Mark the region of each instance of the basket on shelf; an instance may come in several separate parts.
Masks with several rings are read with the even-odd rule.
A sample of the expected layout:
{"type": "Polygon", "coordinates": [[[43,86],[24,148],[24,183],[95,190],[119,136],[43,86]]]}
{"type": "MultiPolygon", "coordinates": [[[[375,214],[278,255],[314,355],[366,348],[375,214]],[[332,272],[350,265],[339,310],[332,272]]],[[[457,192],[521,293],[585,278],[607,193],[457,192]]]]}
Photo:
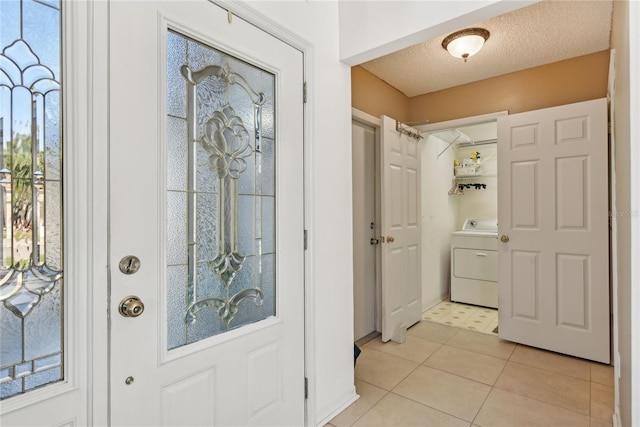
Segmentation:
{"type": "Polygon", "coordinates": [[[454,174],[456,177],[477,176],[481,175],[481,171],[479,167],[479,165],[469,166],[465,166],[461,165],[459,166],[455,166],[454,169],[454,174]]]}

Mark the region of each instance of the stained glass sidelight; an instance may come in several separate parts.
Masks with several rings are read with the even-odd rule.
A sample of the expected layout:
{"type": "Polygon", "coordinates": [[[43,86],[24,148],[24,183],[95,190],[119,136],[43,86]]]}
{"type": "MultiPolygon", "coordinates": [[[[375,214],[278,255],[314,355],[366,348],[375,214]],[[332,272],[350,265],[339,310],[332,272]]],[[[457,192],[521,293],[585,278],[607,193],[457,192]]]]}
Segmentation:
{"type": "Polygon", "coordinates": [[[61,100],[60,91],[61,71],[60,60],[61,6],[59,0],[1,0],[0,5],[0,224],[2,235],[0,252],[0,398],[5,399],[63,379],[63,319],[62,312],[63,278],[62,227],[61,100]]]}
{"type": "Polygon", "coordinates": [[[276,315],[275,238],[275,150],[274,117],[275,75],[173,31],[167,33],[167,140],[167,214],[168,348],[173,349],[276,315]]]}

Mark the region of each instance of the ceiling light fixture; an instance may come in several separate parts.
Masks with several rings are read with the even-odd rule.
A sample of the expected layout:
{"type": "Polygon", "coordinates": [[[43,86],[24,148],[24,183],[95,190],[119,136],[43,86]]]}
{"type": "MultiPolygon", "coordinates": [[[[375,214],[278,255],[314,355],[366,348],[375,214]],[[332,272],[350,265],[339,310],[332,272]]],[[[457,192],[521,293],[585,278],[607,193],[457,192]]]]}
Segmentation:
{"type": "Polygon", "coordinates": [[[447,36],[442,43],[442,47],[446,50],[453,56],[457,58],[462,58],[466,62],[469,57],[477,53],[481,48],[490,35],[488,30],[481,28],[468,28],[453,33],[447,36]]]}

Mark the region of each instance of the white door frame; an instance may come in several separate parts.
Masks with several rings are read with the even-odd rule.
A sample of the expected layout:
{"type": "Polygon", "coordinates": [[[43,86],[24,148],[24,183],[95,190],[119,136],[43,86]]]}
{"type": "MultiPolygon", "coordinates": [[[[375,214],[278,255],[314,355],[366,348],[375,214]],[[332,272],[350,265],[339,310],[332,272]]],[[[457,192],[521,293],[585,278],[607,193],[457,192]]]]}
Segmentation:
{"type": "Polygon", "coordinates": [[[91,343],[89,366],[89,389],[91,396],[89,403],[88,420],[95,425],[109,425],[109,358],[109,319],[106,315],[109,304],[109,273],[108,256],[109,252],[108,183],[109,124],[108,117],[109,94],[108,81],[108,2],[87,1],[87,10],[83,16],[78,16],[78,21],[82,22],[81,18],[92,17],[92,24],[88,24],[86,39],[88,42],[86,58],[80,58],[75,62],[86,62],[88,67],[88,78],[86,95],[89,119],[87,136],[90,154],[91,169],[87,178],[91,188],[87,196],[90,208],[90,216],[89,231],[94,238],[89,253],[92,259],[91,292],[92,296],[93,318],[88,337],[91,343]]]}
{"type": "MultiPolygon", "coordinates": [[[[78,204],[86,206],[87,233],[90,237],[85,259],[76,259],[69,262],[87,262],[87,276],[91,282],[86,302],[90,307],[91,324],[87,326],[86,338],[89,342],[88,357],[88,420],[95,425],[105,425],[109,424],[108,329],[109,318],[105,315],[109,302],[108,227],[108,157],[109,147],[108,122],[109,89],[108,60],[109,37],[108,32],[108,2],[90,1],[77,2],[78,6],[65,24],[70,25],[76,36],[71,42],[79,44],[72,52],[76,57],[73,62],[86,71],[87,81],[81,81],[82,86],[76,90],[79,105],[86,104],[86,129],[82,129],[87,141],[86,169],[76,171],[86,179],[87,189],[79,198],[78,204]],[[88,24],[87,17],[92,18],[88,24]]],[[[215,1],[217,4],[302,52],[304,60],[303,70],[308,92],[313,92],[313,49],[311,44],[276,22],[240,2],[215,1]]],[[[313,296],[314,292],[313,273],[313,244],[305,252],[305,374],[309,381],[308,396],[306,403],[306,425],[315,425],[315,330],[313,296]]],[[[304,216],[305,228],[312,223],[313,204],[314,200],[310,153],[312,144],[312,131],[310,119],[313,115],[313,103],[307,103],[304,107],[304,216]]]]}
{"type": "MultiPolygon", "coordinates": [[[[640,80],[638,76],[640,72],[640,29],[630,23],[637,22],[640,17],[640,3],[631,1],[629,5],[629,51],[630,105],[629,113],[630,123],[630,161],[632,165],[637,165],[640,160],[640,148],[631,141],[638,141],[640,137],[640,121],[637,117],[640,113],[640,80]]],[[[631,327],[631,344],[632,354],[637,355],[629,361],[631,373],[631,405],[629,409],[632,421],[637,423],[640,419],[640,374],[640,361],[637,356],[640,351],[640,304],[640,266],[636,263],[631,264],[631,305],[633,309],[629,323],[631,327]]],[[[635,260],[640,253],[640,170],[636,167],[631,167],[630,188],[631,198],[630,202],[633,215],[631,222],[631,250],[630,259],[635,260]]],[[[614,315],[617,319],[617,311],[614,306],[614,315]]],[[[617,265],[615,260],[613,265],[617,265]]]]}

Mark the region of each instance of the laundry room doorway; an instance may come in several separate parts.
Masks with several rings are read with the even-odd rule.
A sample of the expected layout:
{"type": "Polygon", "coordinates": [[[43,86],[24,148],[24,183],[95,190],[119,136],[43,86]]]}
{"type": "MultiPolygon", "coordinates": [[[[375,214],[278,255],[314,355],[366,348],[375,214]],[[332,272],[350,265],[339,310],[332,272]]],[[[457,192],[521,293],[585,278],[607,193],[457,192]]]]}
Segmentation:
{"type": "MultiPolygon", "coordinates": [[[[459,299],[454,293],[455,279],[464,276],[465,285],[472,283],[486,285],[494,283],[498,291],[499,333],[500,338],[544,349],[605,363],[610,361],[608,262],[609,258],[607,217],[603,214],[608,211],[607,126],[606,98],[508,115],[504,113],[494,115],[497,122],[497,160],[494,168],[489,168],[489,159],[478,144],[461,143],[459,149],[474,150],[458,158],[444,160],[445,170],[453,168],[453,182],[448,194],[458,196],[471,190],[475,192],[484,191],[479,178],[495,179],[496,195],[496,223],[494,245],[472,247],[460,244],[459,250],[466,255],[458,259],[451,254],[451,299],[459,299]],[[469,274],[473,265],[496,258],[497,267],[475,277],[469,274]],[[465,183],[467,179],[476,180],[475,186],[465,183]],[[457,269],[458,260],[463,268],[457,269]]],[[[475,240],[480,236],[465,226],[473,222],[480,224],[487,213],[476,210],[484,204],[478,199],[472,204],[474,211],[466,211],[458,206],[457,234],[471,231],[475,240]]],[[[425,126],[418,129],[431,135],[444,135],[447,129],[458,129],[472,122],[473,118],[425,126]]],[[[446,146],[436,155],[441,158],[462,138],[454,138],[449,141],[439,141],[446,146]]],[[[467,293],[463,302],[478,305],[488,305],[467,293]]],[[[429,193],[424,191],[423,206],[430,206],[429,193]]],[[[423,238],[430,238],[430,228],[425,226],[423,238]]],[[[432,220],[426,208],[423,220],[432,220]]],[[[438,162],[433,169],[443,166],[438,162]]]]}
{"type": "MultiPolygon", "coordinates": [[[[452,263],[452,236],[463,229],[464,224],[493,224],[495,229],[497,218],[497,138],[496,117],[502,113],[496,113],[427,125],[418,127],[425,138],[422,144],[423,187],[422,196],[423,224],[423,291],[423,308],[427,310],[439,303],[450,299],[451,282],[455,280],[451,273],[455,267],[452,263]]],[[[493,253],[482,250],[477,257],[475,251],[463,253],[471,256],[472,266],[467,261],[458,272],[462,281],[479,284],[479,295],[459,294],[460,303],[486,306],[489,299],[496,300],[492,305],[497,308],[497,264],[493,253]],[[487,267],[489,275],[473,273],[483,266],[476,261],[493,264],[487,267]],[[485,293],[490,293],[492,297],[486,298],[485,293]]],[[[462,319],[453,319],[452,324],[458,323],[462,319]]]]}
{"type": "MultiPolygon", "coordinates": [[[[424,138],[418,142],[421,167],[421,258],[422,272],[418,280],[422,295],[419,305],[421,313],[450,298],[451,268],[451,234],[461,229],[466,219],[472,217],[497,221],[497,170],[496,117],[504,113],[495,113],[429,125],[415,126],[424,138]],[[470,158],[473,151],[480,159],[478,163],[483,164],[482,173],[472,179],[455,178],[454,173],[454,159],[470,158]],[[454,184],[470,185],[451,194],[454,184]]],[[[380,119],[354,109],[352,113],[353,211],[354,317],[354,341],[366,342],[368,338],[382,332],[382,288],[380,238],[383,234],[380,228],[381,207],[380,154],[380,119]]]]}
{"type": "Polygon", "coordinates": [[[376,272],[379,265],[379,256],[376,246],[378,242],[379,196],[379,176],[377,172],[379,163],[378,145],[380,128],[379,119],[363,114],[354,114],[352,121],[353,207],[353,220],[354,316],[354,340],[357,341],[374,334],[381,329],[380,303],[381,298],[380,275],[376,272]]]}

